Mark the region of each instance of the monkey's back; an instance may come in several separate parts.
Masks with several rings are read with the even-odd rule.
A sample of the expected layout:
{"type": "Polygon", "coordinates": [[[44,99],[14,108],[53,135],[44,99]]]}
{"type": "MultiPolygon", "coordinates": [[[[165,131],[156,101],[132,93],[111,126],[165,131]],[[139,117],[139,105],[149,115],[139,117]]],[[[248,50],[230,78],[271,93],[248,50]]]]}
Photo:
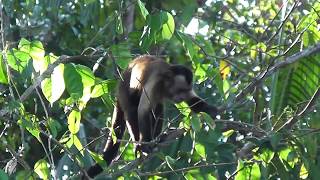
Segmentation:
{"type": "Polygon", "coordinates": [[[124,71],[122,75],[122,79],[118,85],[118,91],[117,98],[120,104],[124,111],[126,111],[129,105],[138,106],[141,94],[143,87],[147,82],[151,76],[162,76],[163,74],[167,75],[170,65],[163,60],[154,56],[147,55],[143,55],[136,58],[131,62],[129,63],[128,68],[124,71]]]}

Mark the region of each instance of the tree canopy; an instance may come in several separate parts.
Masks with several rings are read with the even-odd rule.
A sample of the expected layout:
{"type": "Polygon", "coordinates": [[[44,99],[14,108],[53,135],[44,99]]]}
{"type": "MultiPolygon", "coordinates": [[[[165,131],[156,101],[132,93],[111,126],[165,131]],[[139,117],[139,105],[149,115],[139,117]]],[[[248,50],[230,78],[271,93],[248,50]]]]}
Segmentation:
{"type": "Polygon", "coordinates": [[[74,1],[58,0],[0,0],[1,41],[0,78],[0,179],[80,179],[91,165],[97,162],[104,168],[104,172],[95,179],[163,179],[315,179],[320,178],[320,151],[318,141],[320,129],[320,107],[318,98],[320,94],[320,2],[316,0],[247,0],[99,0],[78,0],[74,1]],[[116,139],[111,125],[117,82],[121,80],[121,73],[132,59],[143,54],[155,55],[170,63],[188,66],[194,72],[194,89],[205,101],[216,106],[222,111],[213,119],[205,113],[193,114],[186,103],[166,103],[163,132],[171,128],[182,129],[183,133],[144,158],[135,156],[133,141],[126,132],[124,139],[116,139]],[[122,143],[116,160],[109,167],[104,164],[101,153],[108,137],[122,143]]]}

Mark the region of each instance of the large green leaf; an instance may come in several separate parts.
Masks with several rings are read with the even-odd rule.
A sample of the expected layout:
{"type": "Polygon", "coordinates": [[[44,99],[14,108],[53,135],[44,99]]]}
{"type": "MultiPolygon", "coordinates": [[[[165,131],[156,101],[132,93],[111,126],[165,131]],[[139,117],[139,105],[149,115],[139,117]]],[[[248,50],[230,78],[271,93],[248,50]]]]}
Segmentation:
{"type": "Polygon", "coordinates": [[[87,67],[82,65],[66,64],[64,70],[64,78],[66,86],[66,88],[71,97],[75,99],[77,99],[81,98],[84,94],[84,90],[93,86],[95,82],[95,77],[92,71],[87,67]]]}
{"type": "Polygon", "coordinates": [[[246,163],[240,160],[238,162],[237,172],[238,172],[235,177],[235,180],[241,180],[256,179],[260,179],[261,175],[260,169],[258,163],[248,164],[244,164],[246,163]]]}
{"type": "MultiPolygon", "coordinates": [[[[50,77],[41,82],[41,85],[42,91],[48,101],[52,104],[60,98],[63,93],[65,89],[64,74],[64,64],[59,64],[53,71],[53,72],[50,77]]],[[[46,61],[52,63],[57,60],[57,57],[53,55],[49,55],[45,57],[46,61]]]]}
{"type": "Polygon", "coordinates": [[[7,53],[7,60],[10,67],[15,70],[21,73],[27,66],[31,57],[30,56],[28,53],[15,49],[13,49],[8,52],[7,53]]]}
{"type": "Polygon", "coordinates": [[[145,26],[140,41],[140,45],[141,45],[143,49],[147,49],[150,45],[155,44],[162,41],[170,40],[174,32],[175,28],[175,24],[173,16],[168,12],[164,11],[160,11],[159,13],[151,14],[153,15],[149,14],[147,17],[147,26],[145,26]]]}
{"type": "Polygon", "coordinates": [[[75,134],[79,131],[80,127],[81,113],[78,111],[75,110],[71,111],[71,112],[68,117],[68,127],[69,131],[73,134],[75,134]]]}
{"type": "Polygon", "coordinates": [[[71,97],[75,98],[73,99],[78,99],[82,97],[83,93],[83,86],[84,86],[82,82],[81,76],[77,71],[74,64],[66,64],[64,70],[64,77],[66,88],[71,97]]]}
{"type": "Polygon", "coordinates": [[[47,160],[42,159],[38,161],[37,161],[34,166],[34,170],[38,175],[41,179],[46,180],[48,180],[50,176],[49,164],[45,161],[47,160]]]}
{"type": "Polygon", "coordinates": [[[275,97],[277,97],[275,107],[272,109],[278,109],[277,113],[281,113],[281,109],[287,106],[294,108],[299,104],[303,102],[308,101],[319,86],[320,82],[320,64],[318,61],[320,55],[315,55],[300,60],[300,61],[292,65],[280,72],[277,85],[278,86],[277,90],[275,97]]]}
{"type": "Polygon", "coordinates": [[[163,24],[161,33],[162,37],[162,39],[166,40],[170,40],[174,32],[175,28],[175,23],[173,17],[170,13],[166,12],[161,12],[160,16],[163,22],[162,22],[163,24]]]}

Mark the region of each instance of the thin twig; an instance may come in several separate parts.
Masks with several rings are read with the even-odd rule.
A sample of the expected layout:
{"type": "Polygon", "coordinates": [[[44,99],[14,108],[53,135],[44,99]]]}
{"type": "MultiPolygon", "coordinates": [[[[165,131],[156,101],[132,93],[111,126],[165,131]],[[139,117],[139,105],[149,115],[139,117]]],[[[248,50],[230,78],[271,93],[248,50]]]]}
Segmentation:
{"type": "Polygon", "coordinates": [[[292,128],[292,126],[298,122],[301,116],[303,116],[312,106],[313,108],[313,106],[320,95],[320,85],[308,103],[304,108],[303,110],[302,110],[296,115],[292,117],[282,126],[277,130],[279,131],[283,129],[287,129],[287,130],[292,128]]]}

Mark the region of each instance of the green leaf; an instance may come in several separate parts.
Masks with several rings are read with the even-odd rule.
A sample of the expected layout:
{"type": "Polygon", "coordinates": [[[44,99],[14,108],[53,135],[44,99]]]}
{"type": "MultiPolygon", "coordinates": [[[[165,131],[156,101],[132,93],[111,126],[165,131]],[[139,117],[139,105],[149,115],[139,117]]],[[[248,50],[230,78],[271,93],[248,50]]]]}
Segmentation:
{"type": "Polygon", "coordinates": [[[48,120],[47,118],[46,124],[48,128],[50,131],[51,135],[55,138],[56,138],[58,133],[61,128],[61,126],[59,122],[60,121],[57,121],[51,118],[49,118],[48,120]]]}
{"type": "Polygon", "coordinates": [[[95,85],[91,93],[91,98],[96,98],[102,96],[104,94],[108,93],[109,91],[109,89],[108,88],[110,83],[113,83],[113,81],[107,80],[103,81],[102,80],[99,84],[95,85]]]}
{"type": "Polygon", "coordinates": [[[91,156],[94,160],[94,161],[100,165],[102,167],[107,167],[106,161],[104,160],[102,155],[96,153],[89,150],[89,152],[91,156]]]}
{"type": "Polygon", "coordinates": [[[22,38],[19,43],[18,46],[18,48],[19,50],[28,54],[30,53],[31,46],[31,42],[24,38],[22,38]]]}
{"type": "Polygon", "coordinates": [[[274,156],[275,152],[274,152],[271,150],[267,148],[264,148],[260,154],[256,156],[255,155],[255,159],[260,160],[264,161],[263,162],[267,164],[270,163],[274,156]]]}
{"type": "Polygon", "coordinates": [[[77,136],[73,134],[70,134],[71,138],[73,142],[73,144],[77,149],[77,151],[78,149],[83,156],[84,156],[84,149],[81,143],[81,142],[77,136]]]}
{"type": "Polygon", "coordinates": [[[18,120],[18,124],[24,128],[35,137],[36,137],[39,142],[41,142],[40,133],[40,129],[38,125],[38,120],[35,116],[31,115],[27,115],[22,118],[23,119],[18,120]]]}
{"type": "Polygon", "coordinates": [[[196,54],[196,52],[193,46],[193,43],[189,36],[181,32],[177,32],[175,33],[177,38],[179,39],[183,46],[187,54],[190,58],[192,61],[196,54]]]}
{"type": "Polygon", "coordinates": [[[179,110],[181,114],[185,116],[189,116],[189,115],[191,112],[191,110],[187,104],[188,103],[182,102],[178,104],[175,104],[175,105],[179,110]]]}
{"type": "Polygon", "coordinates": [[[231,86],[229,81],[227,80],[223,80],[223,90],[225,97],[225,99],[227,99],[230,93],[230,90],[231,86]]]}
{"type": "Polygon", "coordinates": [[[33,60],[33,66],[36,72],[38,72],[43,73],[47,68],[48,64],[49,63],[45,61],[45,56],[44,58],[45,52],[42,43],[39,41],[33,41],[31,44],[30,55],[33,60]]]}
{"type": "Polygon", "coordinates": [[[29,54],[22,51],[20,51],[16,49],[11,49],[13,50],[8,51],[7,56],[8,65],[13,69],[21,73],[26,67],[29,62],[30,58],[29,54]]]}
{"type": "Polygon", "coordinates": [[[239,160],[238,162],[238,166],[236,172],[238,172],[235,177],[235,180],[247,180],[249,176],[250,178],[251,179],[260,179],[261,175],[260,169],[258,164],[257,163],[251,164],[245,164],[243,161],[239,160]]]}
{"type": "Polygon", "coordinates": [[[200,131],[201,127],[201,121],[198,115],[196,114],[192,116],[191,119],[191,125],[193,130],[197,132],[200,131]]]}
{"type": "Polygon", "coordinates": [[[4,67],[3,57],[1,54],[0,59],[0,83],[7,84],[8,84],[6,69],[5,65],[4,67]]]}
{"type": "Polygon", "coordinates": [[[116,57],[115,59],[115,63],[122,69],[128,68],[127,67],[128,65],[131,60],[131,55],[128,44],[126,43],[119,43],[121,44],[113,45],[111,48],[112,54],[116,57]]]}
{"type": "Polygon", "coordinates": [[[45,53],[42,43],[39,41],[33,41],[31,42],[23,38],[22,38],[19,43],[18,47],[20,51],[25,53],[29,55],[33,60],[33,66],[36,72],[40,72],[41,73],[45,71],[47,67],[48,64],[44,61],[44,57],[45,53]]]}
{"type": "Polygon", "coordinates": [[[81,82],[82,80],[83,87],[92,87],[95,83],[95,77],[93,73],[90,68],[87,67],[82,65],[76,65],[75,67],[77,71],[81,77],[81,82]]]}
{"type": "Polygon", "coordinates": [[[41,179],[48,180],[50,176],[49,165],[44,159],[40,159],[42,160],[37,161],[34,166],[34,170],[38,175],[41,179]]]}
{"type": "Polygon", "coordinates": [[[197,143],[196,142],[195,148],[196,152],[203,158],[206,158],[206,155],[205,146],[201,144],[197,143]]]}
{"type": "Polygon", "coordinates": [[[162,33],[162,39],[166,40],[170,40],[174,32],[175,28],[175,24],[173,16],[168,12],[161,12],[161,16],[163,20],[164,18],[163,27],[162,25],[162,30],[161,35],[162,33]]]}
{"type": "Polygon", "coordinates": [[[175,169],[171,166],[177,161],[169,156],[165,156],[165,160],[168,166],[171,170],[173,170],[175,169]]]}
{"type": "MultiPolygon", "coordinates": [[[[53,72],[50,77],[51,78],[46,78],[45,80],[41,82],[41,85],[42,91],[46,98],[51,104],[51,105],[60,98],[63,93],[65,89],[64,72],[64,64],[59,64],[58,66],[54,68],[53,72]]],[[[56,62],[57,57],[53,55],[51,55],[44,57],[46,58],[48,62],[53,63],[55,60],[56,62]]]]}
{"type": "Polygon", "coordinates": [[[215,124],[214,118],[213,120],[212,117],[206,113],[200,113],[200,114],[203,118],[205,123],[212,129],[214,129],[216,125],[215,124]]]}
{"type": "Polygon", "coordinates": [[[80,127],[81,113],[78,111],[75,110],[71,111],[71,112],[68,117],[68,128],[72,134],[76,134],[79,131],[80,127]]]}
{"type": "Polygon", "coordinates": [[[146,19],[149,14],[148,10],[146,9],[144,4],[139,0],[136,2],[138,3],[138,7],[139,7],[141,15],[143,16],[144,20],[146,20],[146,19]]]}
{"type": "Polygon", "coordinates": [[[196,66],[196,68],[194,72],[195,77],[196,75],[197,83],[201,83],[205,81],[208,77],[207,70],[208,72],[209,64],[204,64],[198,63],[196,66]]]}
{"type": "Polygon", "coordinates": [[[71,97],[75,98],[73,99],[78,99],[82,97],[83,93],[84,86],[82,81],[82,77],[81,76],[77,70],[74,64],[68,64],[64,66],[64,71],[63,75],[64,75],[65,86],[67,90],[71,97]]]}

